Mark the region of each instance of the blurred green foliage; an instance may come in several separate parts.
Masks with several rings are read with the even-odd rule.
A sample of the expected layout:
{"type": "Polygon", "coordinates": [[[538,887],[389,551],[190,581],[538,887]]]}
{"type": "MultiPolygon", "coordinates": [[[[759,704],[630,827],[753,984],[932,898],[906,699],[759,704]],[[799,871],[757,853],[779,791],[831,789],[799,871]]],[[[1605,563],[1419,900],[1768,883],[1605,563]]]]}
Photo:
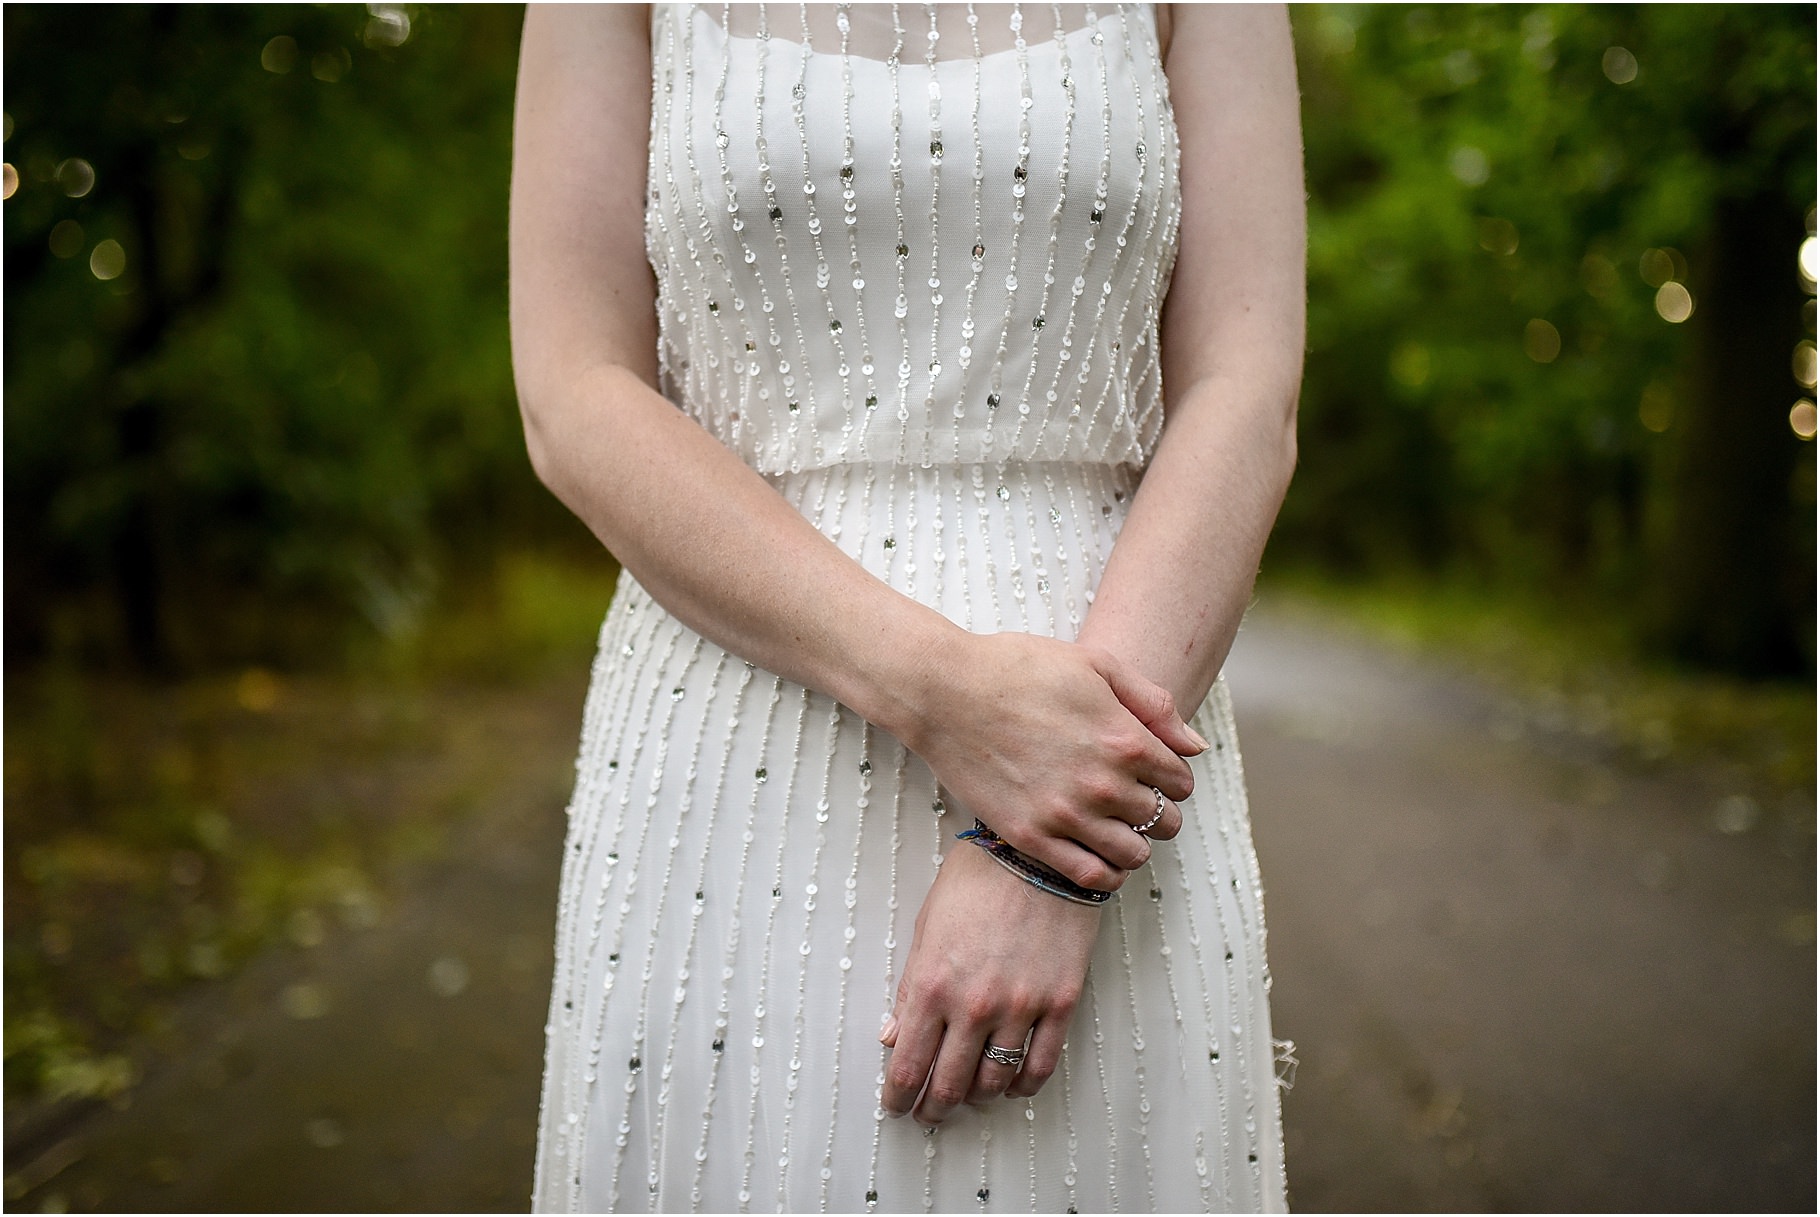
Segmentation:
{"type": "MultiPolygon", "coordinates": [[[[6,8],[6,159],[19,183],[5,203],[7,640],[9,657],[194,671],[233,661],[328,666],[385,646],[421,647],[427,621],[512,552],[560,550],[607,569],[587,534],[531,478],[514,412],[504,311],[506,189],[518,9],[486,6],[148,6],[99,9],[15,4],[6,8]]],[[[1813,449],[1790,430],[1791,356],[1813,318],[1794,260],[1815,193],[1813,6],[1312,6],[1296,8],[1311,196],[1310,337],[1301,465],[1270,559],[1352,576],[1422,572],[1615,613],[1660,652],[1746,674],[1809,671],[1813,654],[1813,449]],[[1693,315],[1671,324],[1656,303],[1679,283],[1693,315]]]]}
{"type": "Polygon", "coordinates": [[[500,8],[237,6],[15,7],[6,10],[8,156],[22,182],[6,205],[8,638],[10,650],[187,666],[264,655],[291,661],[334,658],[354,635],[412,632],[450,569],[486,565],[506,543],[572,534],[563,514],[529,477],[513,403],[504,309],[506,184],[519,9],[500,8]],[[98,280],[92,250],[112,239],[124,250],[125,273],[98,280]],[[80,227],[60,249],[59,225],[80,227]]]}
{"type": "Polygon", "coordinates": [[[1812,669],[1814,454],[1787,421],[1803,390],[1790,370],[1797,343],[1812,336],[1811,288],[1797,274],[1796,248],[1811,232],[1815,185],[1813,6],[1336,6],[1296,8],[1310,192],[1310,353],[1303,404],[1302,462],[1274,542],[1277,554],[1341,571],[1427,570],[1616,613],[1661,651],[1747,674],[1812,669]],[[1673,324],[1675,286],[1691,292],[1693,316],[1673,324]]]}

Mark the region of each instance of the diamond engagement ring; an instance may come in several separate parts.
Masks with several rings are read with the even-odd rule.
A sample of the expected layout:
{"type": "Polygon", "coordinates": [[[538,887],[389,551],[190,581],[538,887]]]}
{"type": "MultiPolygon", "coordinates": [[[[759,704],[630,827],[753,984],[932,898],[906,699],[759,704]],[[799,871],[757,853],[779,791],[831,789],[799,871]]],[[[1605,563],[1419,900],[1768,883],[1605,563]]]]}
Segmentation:
{"type": "Polygon", "coordinates": [[[1022,1046],[1014,1048],[1006,1048],[988,1043],[983,1052],[984,1059],[1015,1068],[1020,1067],[1027,1054],[1027,1049],[1022,1046]]]}
{"type": "Polygon", "coordinates": [[[1141,825],[1133,826],[1133,830],[1140,835],[1145,835],[1163,819],[1165,808],[1165,799],[1159,788],[1151,787],[1156,797],[1156,808],[1155,813],[1150,820],[1141,825]]]}

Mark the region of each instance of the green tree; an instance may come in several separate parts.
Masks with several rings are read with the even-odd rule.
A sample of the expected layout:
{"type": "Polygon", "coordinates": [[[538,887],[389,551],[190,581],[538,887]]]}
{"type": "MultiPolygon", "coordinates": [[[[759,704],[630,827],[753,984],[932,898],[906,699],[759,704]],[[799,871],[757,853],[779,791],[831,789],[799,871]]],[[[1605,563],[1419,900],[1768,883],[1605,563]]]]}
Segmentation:
{"type": "Polygon", "coordinates": [[[1810,6],[1334,6],[1297,10],[1311,191],[1311,337],[1302,467],[1284,515],[1282,546],[1349,568],[1456,567],[1509,587],[1592,589],[1678,656],[1747,672],[1811,666],[1812,524],[1812,452],[1786,421],[1799,389],[1788,373],[1804,303],[1793,260],[1814,195],[1814,9],[1810,6]]]}
{"type": "Polygon", "coordinates": [[[516,525],[549,521],[517,434],[504,321],[505,205],[517,8],[159,6],[7,8],[7,158],[20,175],[6,206],[8,637],[14,651],[73,646],[159,665],[338,644],[352,613],[381,631],[409,628],[449,554],[481,552],[516,525]]]}

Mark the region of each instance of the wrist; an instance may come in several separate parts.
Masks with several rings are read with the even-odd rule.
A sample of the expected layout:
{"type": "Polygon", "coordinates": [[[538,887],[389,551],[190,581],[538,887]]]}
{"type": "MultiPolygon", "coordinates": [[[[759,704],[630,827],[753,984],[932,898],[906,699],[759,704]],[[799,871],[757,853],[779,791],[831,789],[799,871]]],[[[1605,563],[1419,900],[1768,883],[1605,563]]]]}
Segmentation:
{"type": "Polygon", "coordinates": [[[829,689],[836,698],[869,722],[894,736],[913,752],[918,752],[944,706],[953,706],[954,673],[965,670],[964,650],[974,636],[933,610],[906,600],[880,624],[876,636],[860,657],[843,672],[840,686],[829,689]]]}

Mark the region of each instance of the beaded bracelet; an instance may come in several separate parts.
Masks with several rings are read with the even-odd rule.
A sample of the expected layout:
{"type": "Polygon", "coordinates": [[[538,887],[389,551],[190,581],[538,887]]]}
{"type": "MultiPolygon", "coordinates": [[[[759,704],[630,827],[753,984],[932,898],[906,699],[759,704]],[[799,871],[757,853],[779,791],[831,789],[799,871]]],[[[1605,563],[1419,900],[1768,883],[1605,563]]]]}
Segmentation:
{"type": "Polygon", "coordinates": [[[1073,902],[1095,906],[1102,905],[1112,897],[1112,892],[1084,887],[1049,867],[1017,851],[977,818],[972,829],[958,833],[957,839],[971,841],[986,851],[992,858],[1009,871],[1040,889],[1073,902]]]}

